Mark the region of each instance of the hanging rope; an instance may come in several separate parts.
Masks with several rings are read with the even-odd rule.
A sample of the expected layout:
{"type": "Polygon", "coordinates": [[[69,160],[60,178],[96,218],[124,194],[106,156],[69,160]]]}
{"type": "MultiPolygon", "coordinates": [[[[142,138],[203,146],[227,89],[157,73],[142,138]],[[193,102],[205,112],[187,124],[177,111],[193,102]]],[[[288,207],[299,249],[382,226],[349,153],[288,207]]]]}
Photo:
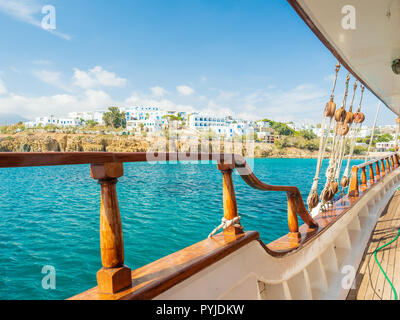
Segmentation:
{"type": "Polygon", "coordinates": [[[335,113],[336,107],[334,100],[334,94],[336,86],[337,81],[338,73],[341,67],[339,63],[335,66],[335,76],[331,94],[330,100],[326,105],[323,116],[321,127],[321,133],[316,171],[312,186],[309,195],[307,199],[307,203],[310,211],[317,206],[319,201],[318,190],[318,185],[321,167],[327,145],[328,140],[331,128],[333,117],[335,113]],[[325,130],[327,118],[330,118],[329,124],[326,130],[325,130]]]}
{"type": "Polygon", "coordinates": [[[376,115],[374,121],[369,144],[367,153],[365,158],[365,162],[367,162],[369,158],[370,151],[374,136],[376,124],[377,120],[381,105],[381,102],[379,102],[377,109],[376,115]]]}
{"type": "Polygon", "coordinates": [[[361,112],[361,108],[363,99],[364,89],[365,89],[364,85],[361,85],[361,93],[359,105],[358,109],[356,113],[354,113],[354,120],[355,127],[354,125],[350,136],[351,141],[350,144],[350,148],[346,167],[343,176],[341,180],[342,192],[349,184],[349,176],[350,162],[353,156],[356,140],[361,129],[362,123],[364,122],[365,118],[364,114],[361,112]]]}
{"type": "Polygon", "coordinates": [[[397,124],[395,136],[395,151],[397,152],[399,149],[399,141],[400,125],[400,119],[399,117],[395,119],[396,124],[397,124]]]}
{"type": "Polygon", "coordinates": [[[333,140],[332,145],[331,154],[328,167],[326,171],[326,183],[324,188],[321,194],[321,209],[324,209],[326,204],[333,199],[334,195],[338,192],[338,183],[334,181],[336,171],[339,157],[341,153],[341,148],[338,147],[341,146],[341,139],[348,131],[348,126],[345,122],[347,114],[345,109],[347,101],[349,81],[350,81],[350,74],[349,72],[346,78],[344,98],[343,97],[342,107],[335,111],[335,121],[336,121],[333,140]]]}
{"type": "Polygon", "coordinates": [[[342,132],[341,140],[341,151],[336,171],[335,178],[335,182],[338,183],[339,181],[342,165],[345,153],[345,151],[348,141],[348,135],[347,135],[352,126],[354,119],[354,115],[352,111],[355,95],[357,89],[358,81],[356,80],[354,84],[353,91],[353,93],[351,103],[344,122],[344,131],[346,132],[342,132]]]}

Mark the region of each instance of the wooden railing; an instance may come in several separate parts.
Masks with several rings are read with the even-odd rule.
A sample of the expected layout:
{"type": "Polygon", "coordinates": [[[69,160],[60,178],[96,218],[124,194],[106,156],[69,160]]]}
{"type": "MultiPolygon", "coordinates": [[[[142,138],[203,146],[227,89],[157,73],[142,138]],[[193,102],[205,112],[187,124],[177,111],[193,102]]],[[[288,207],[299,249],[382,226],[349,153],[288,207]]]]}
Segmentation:
{"type": "Polygon", "coordinates": [[[395,152],[384,156],[356,166],[353,166],[351,172],[351,177],[348,195],[351,197],[358,197],[360,194],[360,190],[363,192],[373,185],[393,170],[399,167],[399,155],[395,152]],[[359,172],[361,169],[361,181],[359,181],[359,172]],[[368,180],[367,177],[367,170],[368,172],[368,180]]]}
{"type": "MultiPolygon", "coordinates": [[[[286,192],[287,196],[288,215],[289,237],[294,238],[300,237],[297,213],[310,228],[315,228],[319,226],[312,218],[305,207],[299,188],[291,186],[276,186],[263,183],[256,177],[242,156],[231,154],[201,154],[157,153],[151,156],[145,153],[108,153],[102,152],[84,153],[80,152],[74,153],[0,153],[0,168],[44,166],[90,164],[91,177],[100,183],[101,192],[100,225],[100,242],[102,267],[97,274],[98,288],[100,292],[113,294],[132,285],[131,269],[124,265],[124,252],[123,235],[116,187],[117,179],[123,175],[123,162],[136,162],[182,160],[190,161],[207,160],[215,160],[223,178],[223,202],[224,216],[225,220],[231,220],[238,216],[237,206],[232,177],[232,173],[235,168],[245,182],[251,187],[261,190],[286,192]]],[[[232,225],[224,230],[224,235],[229,236],[243,233],[242,228],[232,225]]]]}

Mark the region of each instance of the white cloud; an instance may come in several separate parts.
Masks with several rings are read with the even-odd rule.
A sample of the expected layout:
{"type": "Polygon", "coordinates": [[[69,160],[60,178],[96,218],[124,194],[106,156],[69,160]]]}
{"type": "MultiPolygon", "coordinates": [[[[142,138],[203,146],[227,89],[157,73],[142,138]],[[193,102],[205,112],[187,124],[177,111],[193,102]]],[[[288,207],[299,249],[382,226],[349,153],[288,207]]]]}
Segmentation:
{"type": "Polygon", "coordinates": [[[35,97],[15,94],[11,93],[0,95],[0,113],[15,113],[29,119],[33,119],[38,116],[50,115],[65,116],[72,111],[76,111],[95,110],[105,108],[113,104],[113,100],[106,92],[99,90],[87,90],[82,93],[76,95],[68,94],[59,94],[47,96],[43,96],[35,97]]]}
{"type": "Polygon", "coordinates": [[[0,95],[3,95],[7,93],[7,90],[4,84],[0,78],[0,95]]]}
{"type": "Polygon", "coordinates": [[[48,70],[35,70],[32,72],[35,77],[44,82],[56,88],[60,89],[64,91],[71,92],[73,91],[70,84],[65,84],[61,79],[61,73],[56,71],[48,70]]]}
{"type": "Polygon", "coordinates": [[[0,11],[20,21],[33,25],[51,33],[66,40],[71,40],[71,36],[60,32],[49,29],[47,30],[42,28],[41,23],[41,19],[45,16],[41,16],[41,12],[43,5],[39,1],[35,0],[0,0],[0,11]],[[35,16],[39,16],[38,18],[35,16]]]}
{"type": "Polygon", "coordinates": [[[177,86],[176,88],[179,93],[186,96],[190,96],[190,95],[194,94],[195,90],[190,87],[186,85],[179,85],[181,86],[177,86]]]}
{"type": "Polygon", "coordinates": [[[51,84],[53,84],[59,81],[60,80],[60,76],[61,74],[59,72],[46,70],[36,70],[34,71],[33,72],[34,76],[41,80],[42,81],[51,84]]]}
{"type": "Polygon", "coordinates": [[[101,66],[97,66],[92,69],[86,72],[78,69],[79,68],[74,68],[74,77],[73,75],[74,84],[80,87],[85,88],[91,88],[103,86],[104,87],[125,87],[127,80],[123,78],[117,77],[115,73],[104,70],[101,66]]]}
{"type": "Polygon", "coordinates": [[[48,60],[37,60],[33,61],[34,64],[39,65],[52,65],[53,63],[52,61],[48,60]]]}
{"type": "Polygon", "coordinates": [[[157,86],[156,87],[152,87],[151,90],[154,96],[161,97],[162,97],[167,94],[168,94],[168,91],[163,88],[164,87],[157,86]]]}

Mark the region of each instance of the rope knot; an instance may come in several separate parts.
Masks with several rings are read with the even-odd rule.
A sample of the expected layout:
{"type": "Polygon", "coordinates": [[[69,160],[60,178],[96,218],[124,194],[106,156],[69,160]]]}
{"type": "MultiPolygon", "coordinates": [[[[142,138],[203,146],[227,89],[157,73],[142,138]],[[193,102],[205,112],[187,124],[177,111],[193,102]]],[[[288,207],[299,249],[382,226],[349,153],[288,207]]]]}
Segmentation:
{"type": "Polygon", "coordinates": [[[215,233],[221,229],[225,230],[226,229],[232,226],[233,226],[242,230],[245,228],[240,224],[241,217],[239,216],[238,216],[234,218],[230,220],[229,220],[224,217],[222,218],[221,223],[218,227],[217,227],[209,234],[208,238],[211,238],[215,233]]]}

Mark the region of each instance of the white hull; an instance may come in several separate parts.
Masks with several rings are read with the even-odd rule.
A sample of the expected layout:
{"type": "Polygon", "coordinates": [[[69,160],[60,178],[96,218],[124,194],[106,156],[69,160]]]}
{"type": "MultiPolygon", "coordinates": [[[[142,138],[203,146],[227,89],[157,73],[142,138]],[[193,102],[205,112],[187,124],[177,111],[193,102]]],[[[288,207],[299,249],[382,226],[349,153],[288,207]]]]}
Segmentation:
{"type": "Polygon", "coordinates": [[[371,234],[382,212],[400,183],[400,167],[389,174],[381,181],[369,189],[367,193],[344,215],[315,239],[310,241],[304,247],[282,257],[274,257],[268,254],[259,241],[253,241],[221,260],[159,295],[155,299],[305,299],[346,299],[350,288],[348,279],[354,279],[371,234]]]}

